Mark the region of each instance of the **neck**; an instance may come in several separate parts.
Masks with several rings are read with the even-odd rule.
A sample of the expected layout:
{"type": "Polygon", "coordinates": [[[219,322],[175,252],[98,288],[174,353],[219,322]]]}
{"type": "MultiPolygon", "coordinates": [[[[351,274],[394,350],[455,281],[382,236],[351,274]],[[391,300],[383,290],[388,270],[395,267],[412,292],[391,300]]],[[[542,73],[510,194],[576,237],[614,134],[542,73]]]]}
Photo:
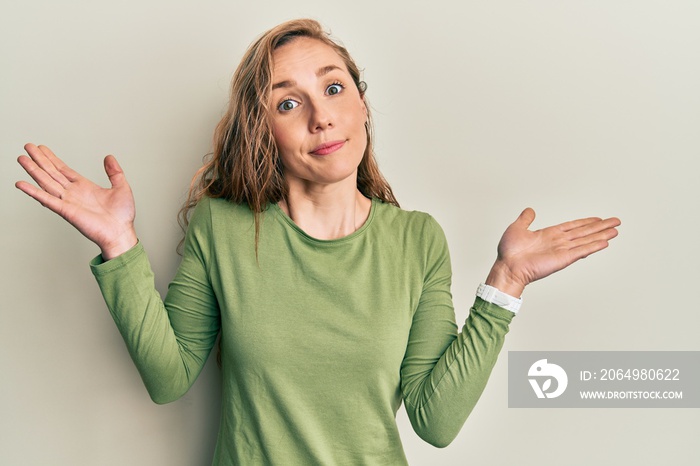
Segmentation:
{"type": "Polygon", "coordinates": [[[279,202],[279,207],[305,232],[312,237],[325,240],[342,238],[354,232],[364,224],[370,214],[371,200],[362,195],[353,183],[351,188],[341,186],[305,187],[290,183],[288,197],[279,202]]]}

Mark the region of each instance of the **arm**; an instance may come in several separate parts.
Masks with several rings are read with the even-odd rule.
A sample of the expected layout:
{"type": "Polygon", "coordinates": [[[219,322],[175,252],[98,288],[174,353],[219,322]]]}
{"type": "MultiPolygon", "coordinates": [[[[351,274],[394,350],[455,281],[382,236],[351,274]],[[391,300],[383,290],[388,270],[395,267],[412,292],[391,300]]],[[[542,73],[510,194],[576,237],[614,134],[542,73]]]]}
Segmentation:
{"type": "Polygon", "coordinates": [[[401,369],[401,388],[407,413],[416,433],[427,442],[440,448],[449,444],[458,433],[478,400],[485,387],[503,344],[513,313],[477,298],[461,332],[457,333],[450,289],[451,279],[451,268],[449,254],[444,234],[433,219],[435,233],[430,239],[428,255],[429,266],[419,304],[413,318],[406,352],[401,369]]]}
{"type": "Polygon", "coordinates": [[[100,248],[102,254],[92,262],[92,268],[114,319],[153,399],[159,403],[173,400],[185,393],[201,370],[218,332],[218,309],[208,281],[205,265],[207,250],[202,245],[208,230],[208,209],[199,209],[200,215],[196,211],[187,236],[183,260],[164,303],[155,289],[150,265],[134,231],[135,206],[132,193],[121,168],[113,156],[105,157],[104,165],[111,184],[111,188],[102,188],[71,169],[47,147],[26,144],[27,156],[19,156],[18,161],[39,186],[22,181],[15,184],[18,188],[67,221],[100,248]]]}
{"type": "MultiPolygon", "coordinates": [[[[454,439],[482,393],[501,348],[513,316],[511,312],[477,298],[461,332],[456,334],[450,291],[451,272],[446,242],[443,233],[435,223],[437,230],[428,259],[433,266],[429,267],[420,302],[412,324],[407,350],[401,370],[403,395],[407,411],[414,429],[421,438],[436,446],[446,446],[454,439]]],[[[527,230],[536,216],[532,209],[526,209],[506,231],[499,243],[497,259],[485,283],[518,298],[526,285],[564,268],[580,259],[607,247],[609,241],[617,235],[618,219],[586,218],[535,231],[527,230]]]]}
{"type": "Polygon", "coordinates": [[[185,242],[182,262],[163,302],[155,289],[152,271],[144,250],[139,244],[127,252],[107,262],[103,262],[99,256],[90,264],[110,311],[152,399],[157,403],[165,403],[176,400],[187,392],[201,371],[214,344],[220,328],[220,321],[218,305],[208,278],[207,262],[208,256],[208,235],[210,223],[208,204],[206,200],[198,205],[190,222],[185,242]]]}

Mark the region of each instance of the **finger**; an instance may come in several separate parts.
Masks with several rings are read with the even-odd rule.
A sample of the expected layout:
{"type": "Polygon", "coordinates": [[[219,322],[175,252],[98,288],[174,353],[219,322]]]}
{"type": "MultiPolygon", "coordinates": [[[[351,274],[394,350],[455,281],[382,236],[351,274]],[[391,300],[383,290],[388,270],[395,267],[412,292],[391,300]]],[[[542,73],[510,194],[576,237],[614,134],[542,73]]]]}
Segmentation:
{"type": "Polygon", "coordinates": [[[60,198],[64,190],[63,186],[59,184],[56,180],[46,173],[46,171],[39,166],[32,158],[23,155],[18,157],[18,162],[23,168],[41,188],[51,195],[60,198]]]}
{"type": "MultiPolygon", "coordinates": [[[[36,146],[33,144],[26,144],[25,149],[34,162],[62,187],[65,188],[71,183],[58,169],[50,157],[53,153],[44,146],[36,146]]],[[[54,156],[55,159],[58,159],[54,156]]]]}
{"type": "Polygon", "coordinates": [[[36,200],[45,207],[60,215],[62,211],[62,200],[27,182],[23,181],[19,181],[14,185],[19,189],[36,200]]]}
{"type": "Polygon", "coordinates": [[[533,209],[528,207],[522,211],[518,218],[515,220],[514,224],[517,224],[523,228],[528,229],[536,217],[536,213],[533,209]]]}
{"type": "Polygon", "coordinates": [[[560,231],[567,232],[577,228],[583,227],[587,225],[591,224],[595,222],[601,221],[601,218],[597,217],[590,217],[586,218],[583,218],[565,222],[556,226],[560,231]]]}
{"type": "Polygon", "coordinates": [[[117,188],[127,184],[125,176],[121,167],[114,156],[108,155],[104,160],[104,165],[105,171],[111,183],[112,187],[117,188]]]}
{"type": "Polygon", "coordinates": [[[570,248],[575,249],[578,247],[584,246],[587,244],[602,241],[608,242],[614,238],[618,235],[617,229],[613,228],[608,228],[601,231],[596,232],[582,237],[570,242],[570,248]]]}
{"type": "Polygon", "coordinates": [[[571,257],[572,259],[572,263],[578,260],[588,257],[588,256],[604,249],[608,247],[609,243],[607,240],[599,240],[584,244],[570,250],[571,257]]]}
{"type": "Polygon", "coordinates": [[[82,176],[73,170],[67,165],[51,151],[48,147],[43,145],[39,145],[38,147],[54,165],[69,181],[74,182],[82,176]]]}
{"type": "Polygon", "coordinates": [[[569,231],[568,232],[568,239],[572,240],[589,236],[606,230],[613,229],[620,225],[620,220],[616,218],[608,218],[610,219],[600,220],[583,225],[569,231]]]}

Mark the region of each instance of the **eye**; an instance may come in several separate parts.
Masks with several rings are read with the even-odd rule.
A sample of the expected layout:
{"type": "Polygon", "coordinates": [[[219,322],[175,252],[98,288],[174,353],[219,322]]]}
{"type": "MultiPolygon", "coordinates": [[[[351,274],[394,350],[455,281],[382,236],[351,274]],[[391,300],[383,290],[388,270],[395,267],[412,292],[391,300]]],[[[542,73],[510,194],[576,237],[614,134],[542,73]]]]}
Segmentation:
{"type": "Polygon", "coordinates": [[[286,112],[291,110],[295,108],[300,104],[294,100],[288,99],[283,101],[278,105],[278,110],[282,112],[286,112]]]}
{"type": "Polygon", "coordinates": [[[335,84],[331,84],[326,90],[327,95],[335,95],[340,93],[343,89],[344,88],[342,84],[338,83],[333,83],[335,84]]]}

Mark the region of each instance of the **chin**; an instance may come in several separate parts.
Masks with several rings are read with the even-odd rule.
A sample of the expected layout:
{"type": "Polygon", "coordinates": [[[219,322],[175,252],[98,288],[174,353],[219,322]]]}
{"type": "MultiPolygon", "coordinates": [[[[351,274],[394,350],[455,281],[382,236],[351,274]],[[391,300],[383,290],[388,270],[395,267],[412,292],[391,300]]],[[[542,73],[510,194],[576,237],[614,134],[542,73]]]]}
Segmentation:
{"type": "Polygon", "coordinates": [[[355,165],[348,166],[343,164],[345,166],[339,166],[329,167],[325,170],[298,176],[293,175],[289,178],[296,178],[301,180],[306,184],[312,184],[329,185],[346,182],[351,178],[356,186],[358,167],[355,165]]]}
{"type": "Polygon", "coordinates": [[[355,185],[357,181],[357,169],[347,172],[328,173],[319,178],[317,182],[321,184],[331,185],[348,181],[352,179],[355,185]]]}

